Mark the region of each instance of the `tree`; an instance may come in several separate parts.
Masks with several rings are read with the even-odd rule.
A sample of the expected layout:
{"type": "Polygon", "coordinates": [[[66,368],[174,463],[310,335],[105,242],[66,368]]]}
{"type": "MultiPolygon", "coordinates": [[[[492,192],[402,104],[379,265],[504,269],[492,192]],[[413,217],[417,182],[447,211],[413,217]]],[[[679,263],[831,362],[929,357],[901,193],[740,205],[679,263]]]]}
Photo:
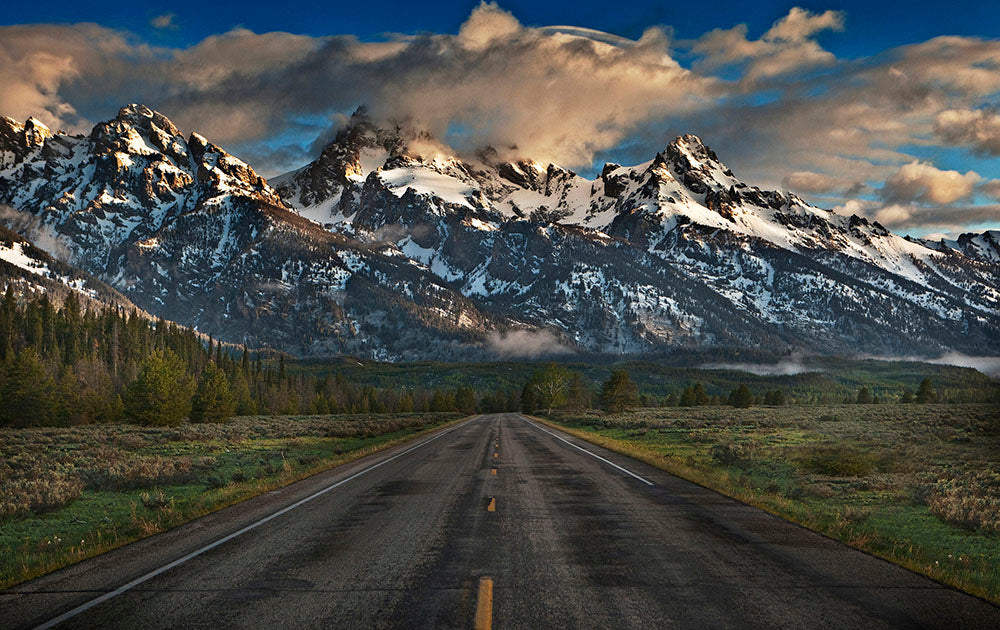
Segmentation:
{"type": "Polygon", "coordinates": [[[226,374],[213,362],[209,362],[203,371],[191,404],[190,418],[192,422],[221,422],[226,420],[234,414],[236,405],[226,374]]]}
{"type": "Polygon", "coordinates": [[[578,411],[589,409],[592,401],[592,393],[583,376],[578,372],[573,372],[566,396],[566,408],[578,411]]]}
{"type": "Polygon", "coordinates": [[[440,390],[435,390],[432,396],[430,404],[430,411],[435,412],[452,412],[456,411],[456,407],[454,393],[450,391],[440,390]]]}
{"type": "Polygon", "coordinates": [[[126,391],[125,404],[127,418],[136,423],[150,425],[178,425],[189,415],[195,386],[193,378],[186,373],[185,365],[172,350],[155,351],[143,362],[136,380],[131,383],[126,391]]]}
{"type": "Polygon", "coordinates": [[[43,426],[51,423],[55,408],[53,393],[54,384],[45,367],[38,352],[31,346],[16,354],[6,371],[2,389],[0,393],[0,423],[9,426],[43,426]]]}
{"type": "Polygon", "coordinates": [[[770,406],[783,406],[786,402],[786,398],[784,392],[781,390],[776,389],[776,390],[767,391],[764,397],[764,404],[770,406]]]}
{"type": "Polygon", "coordinates": [[[905,404],[909,404],[913,403],[915,399],[913,392],[909,389],[905,389],[900,399],[900,403],[905,404]]]}
{"type": "Polygon", "coordinates": [[[257,414],[257,405],[252,396],[245,373],[242,369],[236,372],[231,384],[231,390],[235,404],[235,413],[240,416],[253,415],[257,414]]]}
{"type": "Polygon", "coordinates": [[[915,399],[916,403],[923,404],[936,402],[937,398],[937,395],[929,378],[924,378],[919,385],[915,399]]]}
{"type": "Polygon", "coordinates": [[[695,406],[703,406],[709,403],[710,399],[701,383],[698,383],[685,389],[682,393],[679,404],[686,407],[695,406]]]}
{"type": "Polygon", "coordinates": [[[612,372],[608,380],[603,383],[600,395],[600,402],[603,409],[614,412],[619,412],[637,404],[638,400],[638,387],[631,382],[629,373],[625,370],[617,370],[612,372]]]}
{"type": "Polygon", "coordinates": [[[522,388],[520,400],[520,409],[525,413],[533,413],[538,405],[538,398],[535,387],[533,382],[529,380],[522,388]]]}
{"type": "Polygon", "coordinates": [[[537,398],[536,403],[537,407],[547,407],[547,413],[551,414],[553,408],[561,406],[565,403],[567,391],[573,375],[568,369],[553,363],[544,369],[534,374],[533,380],[537,398]]]}
{"type": "Polygon", "coordinates": [[[754,403],[754,397],[753,395],[745,384],[741,384],[731,392],[728,398],[728,404],[737,408],[749,408],[754,403]]]}
{"type": "Polygon", "coordinates": [[[455,405],[458,411],[467,415],[475,414],[478,403],[474,390],[469,387],[459,387],[455,393],[455,405]]]}
{"type": "Polygon", "coordinates": [[[862,385],[858,392],[857,397],[855,402],[858,404],[872,404],[873,400],[872,394],[868,388],[862,385]]]}

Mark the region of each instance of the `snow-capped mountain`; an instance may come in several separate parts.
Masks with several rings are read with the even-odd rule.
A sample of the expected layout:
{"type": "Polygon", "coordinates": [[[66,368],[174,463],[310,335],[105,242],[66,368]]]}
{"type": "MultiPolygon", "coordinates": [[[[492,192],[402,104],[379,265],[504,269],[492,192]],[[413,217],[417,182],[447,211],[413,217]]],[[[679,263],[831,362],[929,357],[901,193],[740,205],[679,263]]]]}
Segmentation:
{"type": "Polygon", "coordinates": [[[128,105],[113,120],[97,125],[88,136],[53,134],[32,119],[23,124],[0,118],[0,202],[11,207],[5,218],[9,225],[39,243],[48,243],[69,262],[100,277],[148,311],[229,341],[274,346],[294,352],[385,354],[384,347],[428,349],[429,338],[443,354],[481,338],[489,317],[430,273],[398,255],[398,251],[333,234],[288,210],[275,192],[253,169],[198,135],[182,136],[168,119],[142,105],[128,105]]]}
{"type": "Polygon", "coordinates": [[[765,347],[769,349],[902,354],[956,350],[979,354],[1000,351],[1000,238],[990,232],[937,243],[904,239],[859,216],[843,216],[812,206],[790,193],[761,190],[743,183],[695,136],[679,137],[648,162],[634,166],[606,165],[599,176],[589,180],[557,165],[509,159],[492,149],[460,157],[406,124],[379,127],[360,110],[311,164],[266,183],[248,166],[195,133],[185,139],[165,116],[133,104],[86,136],[54,135],[35,121],[0,120],[0,202],[11,205],[13,225],[66,248],[69,260],[105,279],[146,308],[229,341],[268,344],[307,354],[350,352],[385,358],[484,356],[487,334],[520,327],[550,329],[568,346],[593,353],[643,353],[675,347],[765,347]]]}

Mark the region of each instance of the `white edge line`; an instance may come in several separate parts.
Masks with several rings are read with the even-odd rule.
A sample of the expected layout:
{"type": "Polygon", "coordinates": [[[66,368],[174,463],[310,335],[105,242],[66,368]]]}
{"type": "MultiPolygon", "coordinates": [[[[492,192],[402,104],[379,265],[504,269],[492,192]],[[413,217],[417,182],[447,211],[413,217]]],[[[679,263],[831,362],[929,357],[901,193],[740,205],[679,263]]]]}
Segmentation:
{"type": "MultiPolygon", "coordinates": [[[[78,606],[36,627],[36,630],[47,630],[123,593],[192,559],[260,526],[370,471],[405,455],[463,426],[466,422],[438,434],[393,456],[372,465],[345,478],[230,534],[135,579],[116,589],[78,606]]],[[[468,421],[480,417],[476,416],[468,421]]]]}
{"type": "Polygon", "coordinates": [[[593,457],[604,462],[621,471],[651,486],[655,485],[654,483],[601,456],[596,454],[573,443],[552,432],[547,430],[528,420],[524,416],[519,416],[523,421],[541,431],[548,434],[593,457]]]}

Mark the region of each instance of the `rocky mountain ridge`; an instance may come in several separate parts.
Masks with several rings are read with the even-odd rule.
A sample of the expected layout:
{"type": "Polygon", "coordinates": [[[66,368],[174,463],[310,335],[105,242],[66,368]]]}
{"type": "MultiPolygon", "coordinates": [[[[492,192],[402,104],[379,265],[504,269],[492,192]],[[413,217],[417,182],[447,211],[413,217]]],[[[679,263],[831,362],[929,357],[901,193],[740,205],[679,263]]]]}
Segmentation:
{"type": "Polygon", "coordinates": [[[680,136],[648,162],[632,167],[608,164],[594,180],[555,165],[505,159],[489,148],[472,157],[455,156],[428,136],[402,124],[380,127],[359,111],[312,163],[268,183],[247,165],[195,133],[185,138],[166,117],[141,105],[131,105],[87,136],[54,135],[37,122],[0,119],[0,202],[11,207],[8,224],[64,251],[64,258],[112,284],[144,308],[227,340],[315,355],[351,353],[385,359],[484,358],[503,351],[504,332],[519,328],[547,331],[568,349],[595,353],[638,354],[674,348],[719,347],[896,354],[1000,351],[1000,239],[992,232],[936,243],[905,239],[862,217],[843,216],[812,206],[790,193],[761,190],[743,183],[695,136],[680,136]]]}

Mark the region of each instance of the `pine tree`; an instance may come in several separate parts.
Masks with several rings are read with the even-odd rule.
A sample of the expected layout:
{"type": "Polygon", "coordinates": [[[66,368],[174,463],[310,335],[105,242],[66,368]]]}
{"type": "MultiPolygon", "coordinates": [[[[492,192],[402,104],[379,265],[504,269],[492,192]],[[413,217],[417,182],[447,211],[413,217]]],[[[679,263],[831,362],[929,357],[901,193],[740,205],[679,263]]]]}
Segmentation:
{"type": "Polygon", "coordinates": [[[190,418],[192,422],[221,422],[230,418],[235,411],[236,404],[225,374],[214,362],[209,362],[203,371],[191,404],[190,418]]]}
{"type": "Polygon", "coordinates": [[[32,346],[19,352],[9,363],[0,394],[0,424],[8,426],[46,426],[52,422],[55,407],[53,393],[54,384],[45,367],[38,353],[32,346]]]}
{"type": "Polygon", "coordinates": [[[771,390],[766,393],[764,399],[764,404],[768,406],[781,406],[785,404],[786,400],[784,391],[775,389],[777,390],[771,390]]]}
{"type": "Polygon", "coordinates": [[[868,388],[863,386],[859,389],[856,400],[856,404],[872,404],[873,400],[872,394],[868,388]]]}
{"type": "Polygon", "coordinates": [[[929,378],[924,378],[919,385],[915,400],[918,404],[924,404],[936,402],[937,398],[937,395],[929,378]]]}
{"type": "Polygon", "coordinates": [[[248,382],[242,370],[239,370],[236,374],[232,381],[231,386],[232,395],[235,402],[235,413],[239,416],[255,415],[257,412],[257,405],[252,396],[248,382]]]}
{"type": "Polygon", "coordinates": [[[127,389],[124,401],[127,419],[139,424],[152,425],[178,425],[191,413],[191,401],[195,386],[193,378],[186,373],[185,365],[175,353],[169,350],[153,352],[142,364],[137,378],[127,389]]]}
{"type": "Polygon", "coordinates": [[[608,380],[603,383],[600,395],[600,404],[603,409],[613,412],[619,412],[636,405],[638,401],[638,388],[630,379],[629,373],[625,370],[614,370],[608,380]]]}
{"type": "Polygon", "coordinates": [[[728,405],[738,408],[749,408],[754,403],[754,397],[753,395],[745,384],[741,384],[731,392],[728,398],[728,405]]]}

